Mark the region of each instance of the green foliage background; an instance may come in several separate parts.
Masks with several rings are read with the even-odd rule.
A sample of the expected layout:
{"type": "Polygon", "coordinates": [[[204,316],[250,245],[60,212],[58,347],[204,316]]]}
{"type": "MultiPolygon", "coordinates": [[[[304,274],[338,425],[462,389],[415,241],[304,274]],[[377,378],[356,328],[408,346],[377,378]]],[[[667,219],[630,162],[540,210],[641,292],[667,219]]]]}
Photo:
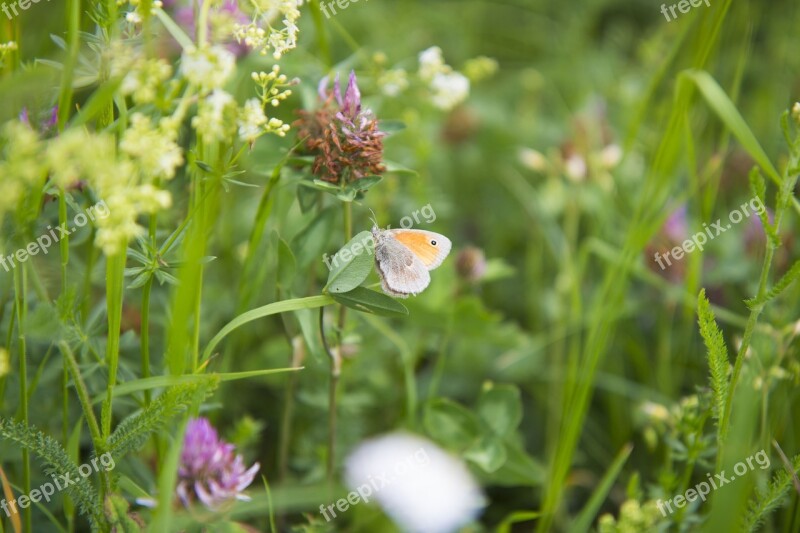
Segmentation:
{"type": "MultiPolygon", "coordinates": [[[[799,5],[789,0],[769,2],[713,0],[668,23],[655,2],[600,0],[575,1],[376,1],[355,3],[329,20],[303,6],[299,47],[280,61],[281,71],[302,81],[276,114],[291,123],[297,110],[315,108],[317,81],[328,73],[356,71],[365,105],[381,119],[405,124],[386,139],[386,159],[412,172],[389,172],[352,207],[351,235],[370,228],[370,208],[383,227],[430,203],[438,218],[426,228],[449,236],[455,248],[423,295],[404,301],[409,314],[388,317],[348,310],[342,331],[337,331],[338,304],[326,297],[276,312],[263,306],[321,294],[328,275],[321,254],[333,254],[349,240],[340,198],[314,190],[311,209],[298,208],[300,182],[309,179],[309,168],[285,156],[298,139],[262,138],[237,164],[241,174],[214,189],[203,232],[183,235],[165,259],[145,313],[140,284],[124,290],[117,388],[110,441],[92,432],[86,411],[97,410],[107,391],[107,265],[92,245],[89,229],[70,239],[69,279],[89,279],[76,301],[60,292],[58,253],[33,259],[26,268],[30,290],[23,342],[15,323],[15,286],[12,275],[0,270],[0,341],[12,351],[12,372],[0,382],[0,463],[19,494],[28,466],[33,487],[47,479],[39,459],[54,467],[64,450],[76,465],[107,447],[121,453],[113,480],[115,500],[80,517],[74,506],[97,498],[92,487],[34,510],[30,523],[39,531],[116,527],[134,509],[153,530],[236,528],[240,522],[267,531],[272,513],[284,531],[393,531],[395,527],[376,507],[360,505],[328,525],[316,514],[320,503],[333,501],[325,476],[329,443],[330,363],[318,333],[319,306],[326,306],[326,339],[340,339],[345,354],[337,395],[333,494],[343,493],[339,475],[344,455],[367,437],[399,428],[424,434],[466,461],[488,495],[488,506],[467,531],[740,531],[796,531],[800,525],[799,497],[791,482],[800,440],[793,413],[800,381],[798,285],[794,282],[798,204],[794,197],[800,151],[792,117],[782,115],[800,98],[799,5]],[[272,497],[260,482],[250,488],[253,499],[221,514],[136,507],[135,497],[152,496],[168,503],[184,423],[190,413],[207,415],[251,462],[259,461],[272,497]],[[479,54],[498,60],[498,73],[473,85],[469,99],[450,113],[437,110],[416,85],[397,98],[382,96],[376,81],[385,66],[416,70],[418,52],[436,44],[456,69],[479,54]],[[688,237],[756,195],[762,197],[780,228],[744,221],[664,273],[654,266],[653,251],[669,215],[685,204],[688,237]],[[664,519],[654,501],[669,499],[762,448],[772,457],[771,469],[757,471],[664,519]],[[169,341],[189,344],[196,333],[201,351],[234,316],[263,307],[257,318],[221,337],[209,364],[196,372],[181,354],[170,359],[169,341]],[[191,316],[180,288],[191,282],[192,268],[172,267],[204,258],[198,331],[174,318],[191,316]],[[488,260],[486,276],[475,284],[458,276],[457,256],[468,244],[480,248],[488,260]],[[142,320],[150,326],[153,380],[145,382],[140,370],[142,320]],[[569,179],[561,156],[573,150],[589,168],[586,179],[569,179]],[[28,424],[53,437],[42,444],[15,423],[27,409],[28,424]],[[622,149],[621,163],[603,168],[602,149],[611,143],[622,149]],[[547,163],[535,170],[520,157],[521,149],[536,149],[547,163]],[[19,379],[19,344],[27,354],[27,382],[19,379]],[[33,451],[30,461],[13,442],[33,451]],[[304,370],[267,374],[298,365],[304,370]]],[[[0,42],[20,35],[20,49],[0,74],[0,120],[14,120],[24,105],[34,112],[50,109],[61,73],[35,59],[65,60],[50,35],[64,36],[68,5],[54,0],[34,5],[14,21],[0,20],[0,42]]],[[[51,202],[24,225],[5,219],[0,250],[7,255],[58,220],[58,202],[51,202]]],[[[158,216],[159,245],[180,226],[195,199],[189,184],[194,168],[170,182],[174,208],[158,216]]],[[[230,91],[240,102],[252,95],[250,71],[270,70],[272,58],[253,55],[241,60],[230,91]]],[[[99,85],[76,88],[75,103],[85,107],[99,85]]],[[[89,194],[75,192],[76,205],[91,205],[89,194]]],[[[95,24],[84,15],[81,29],[93,33],[95,24]]],[[[13,528],[0,514],[0,531],[13,528]]]]}

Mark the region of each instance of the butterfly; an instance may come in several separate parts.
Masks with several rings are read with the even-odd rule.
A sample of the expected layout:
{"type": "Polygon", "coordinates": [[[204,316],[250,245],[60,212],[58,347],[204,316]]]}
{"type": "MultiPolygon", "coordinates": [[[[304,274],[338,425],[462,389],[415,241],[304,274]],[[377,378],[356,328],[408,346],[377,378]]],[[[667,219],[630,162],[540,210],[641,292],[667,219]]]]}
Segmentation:
{"type": "Polygon", "coordinates": [[[434,232],[412,229],[381,229],[375,224],[372,229],[376,265],[384,292],[392,296],[404,298],[421,293],[430,283],[430,271],[440,266],[451,250],[452,243],[447,237],[434,232]]]}

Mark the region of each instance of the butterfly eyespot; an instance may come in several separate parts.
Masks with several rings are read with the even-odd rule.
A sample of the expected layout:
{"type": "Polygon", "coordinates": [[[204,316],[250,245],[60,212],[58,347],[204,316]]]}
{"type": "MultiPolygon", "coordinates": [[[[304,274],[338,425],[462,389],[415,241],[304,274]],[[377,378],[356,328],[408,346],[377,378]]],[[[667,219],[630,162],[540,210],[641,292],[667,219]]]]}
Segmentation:
{"type": "Polygon", "coordinates": [[[436,240],[432,240],[430,241],[431,245],[436,246],[437,242],[436,240]]]}

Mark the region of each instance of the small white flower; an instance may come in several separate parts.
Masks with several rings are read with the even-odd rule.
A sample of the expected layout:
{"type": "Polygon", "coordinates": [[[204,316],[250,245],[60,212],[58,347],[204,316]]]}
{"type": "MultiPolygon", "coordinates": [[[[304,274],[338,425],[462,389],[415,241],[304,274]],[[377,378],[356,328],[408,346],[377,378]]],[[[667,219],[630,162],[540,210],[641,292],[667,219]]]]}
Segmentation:
{"type": "Polygon", "coordinates": [[[430,85],[433,92],[432,99],[434,105],[439,108],[445,110],[450,110],[463,101],[468,97],[470,88],[470,82],[465,76],[457,72],[441,73],[435,75],[430,85]]]}
{"type": "Polygon", "coordinates": [[[355,490],[365,486],[375,487],[372,496],[392,519],[405,531],[417,533],[450,533],[474,519],[484,505],[484,499],[481,491],[463,462],[453,457],[428,440],[408,434],[394,433],[365,442],[349,456],[346,462],[346,479],[348,486],[355,490]]]}
{"type": "Polygon", "coordinates": [[[238,133],[240,138],[246,142],[252,142],[265,132],[263,125],[267,122],[267,118],[264,112],[260,101],[254,97],[246,101],[238,122],[238,133]]]}

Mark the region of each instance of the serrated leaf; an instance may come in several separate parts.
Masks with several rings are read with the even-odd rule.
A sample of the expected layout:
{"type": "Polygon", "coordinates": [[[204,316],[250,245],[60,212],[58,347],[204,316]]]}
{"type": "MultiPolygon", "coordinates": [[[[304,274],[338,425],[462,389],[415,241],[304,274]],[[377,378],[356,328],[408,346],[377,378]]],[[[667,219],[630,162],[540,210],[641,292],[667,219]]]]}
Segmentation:
{"type": "Polygon", "coordinates": [[[713,409],[715,418],[720,419],[723,415],[728,393],[728,372],[730,364],[728,353],[722,334],[717,325],[713,311],[712,311],[704,289],[699,292],[697,311],[700,332],[706,346],[711,378],[711,386],[713,393],[713,409]]]}
{"type": "Polygon", "coordinates": [[[396,300],[384,294],[361,287],[357,287],[349,292],[338,294],[330,294],[338,303],[356,310],[383,316],[403,316],[408,315],[408,309],[402,304],[396,300]]]}

